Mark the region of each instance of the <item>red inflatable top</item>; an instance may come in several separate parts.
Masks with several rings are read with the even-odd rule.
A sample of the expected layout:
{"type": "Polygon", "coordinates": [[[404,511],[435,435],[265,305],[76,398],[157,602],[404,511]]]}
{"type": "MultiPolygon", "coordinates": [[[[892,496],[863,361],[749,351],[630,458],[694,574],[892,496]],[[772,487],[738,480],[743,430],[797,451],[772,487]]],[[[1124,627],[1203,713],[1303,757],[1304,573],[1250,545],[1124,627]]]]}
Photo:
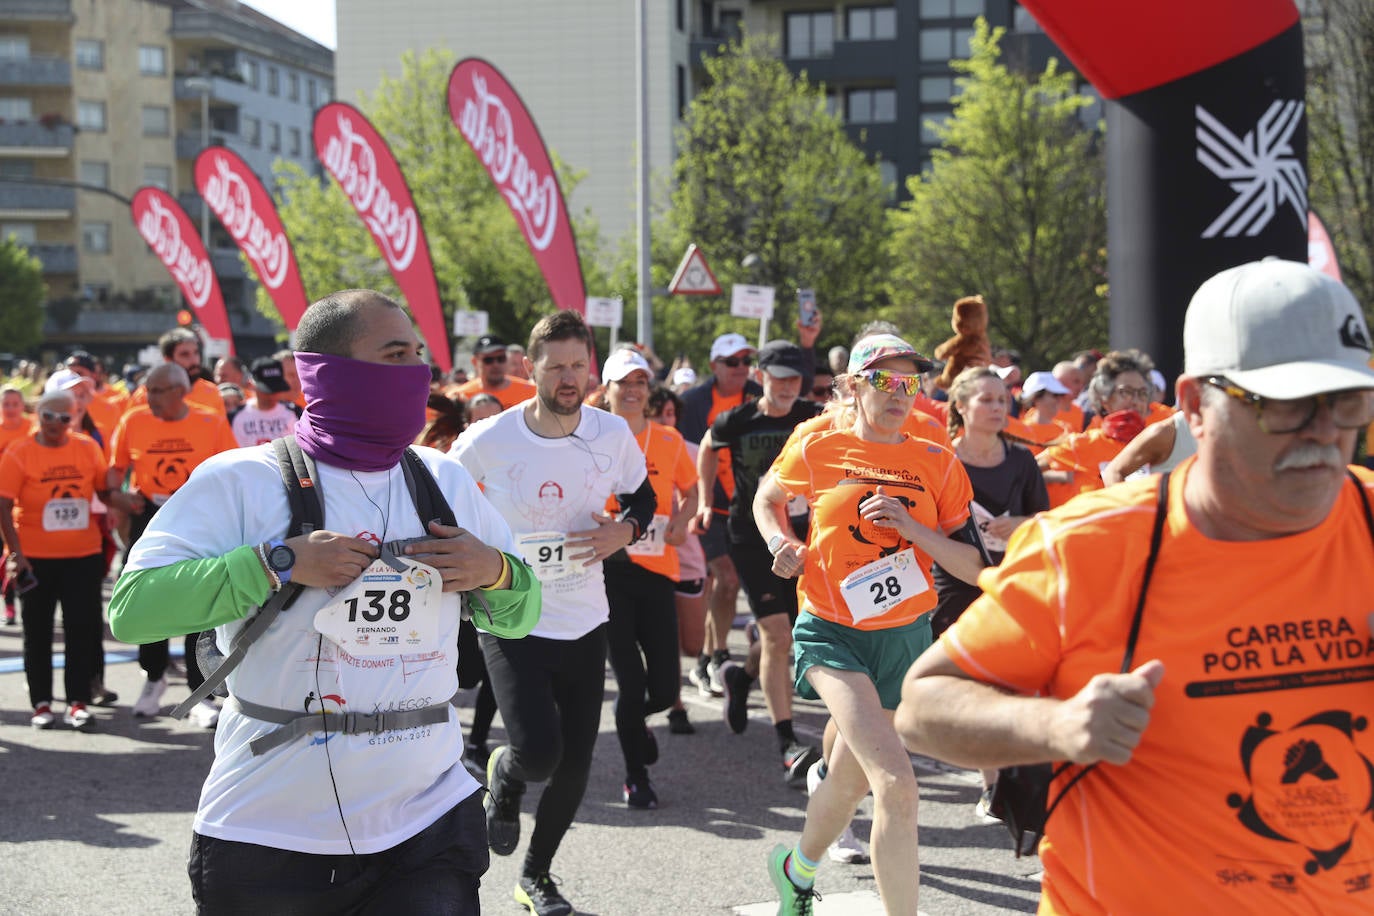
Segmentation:
{"type": "Polygon", "coordinates": [[[1300,17],[1294,0],[1067,0],[1020,0],[1072,63],[1107,98],[1118,98],[1144,91],[1201,71],[1257,47],[1291,27],[1300,17]]]}

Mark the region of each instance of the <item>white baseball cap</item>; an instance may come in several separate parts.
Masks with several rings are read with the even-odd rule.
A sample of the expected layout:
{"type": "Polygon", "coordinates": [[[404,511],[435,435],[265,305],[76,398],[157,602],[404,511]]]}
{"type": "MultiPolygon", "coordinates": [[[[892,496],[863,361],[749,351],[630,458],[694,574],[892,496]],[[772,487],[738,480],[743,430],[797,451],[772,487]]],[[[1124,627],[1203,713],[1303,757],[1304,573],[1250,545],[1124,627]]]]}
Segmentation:
{"type": "Polygon", "coordinates": [[[1048,371],[1037,371],[1031,373],[1026,379],[1021,389],[1023,397],[1030,398],[1042,392],[1047,392],[1057,395],[1070,394],[1069,389],[1064,385],[1048,371]]]}
{"type": "Polygon", "coordinates": [[[607,382],[623,380],[635,371],[642,370],[652,379],[653,375],[651,367],[641,354],[631,348],[621,348],[612,352],[607,358],[602,370],[602,377],[607,382]]]}
{"type": "Polygon", "coordinates": [[[695,385],[698,379],[697,375],[691,367],[683,367],[676,370],[672,377],[672,384],[690,386],[695,385]]]}
{"type": "Polygon", "coordinates": [[[44,394],[62,390],[69,390],[91,380],[69,369],[60,369],[51,374],[44,384],[44,394]]]}
{"type": "Polygon", "coordinates": [[[1268,398],[1291,399],[1344,389],[1374,388],[1374,372],[1368,365],[1372,353],[1369,332],[1358,303],[1346,286],[1307,264],[1270,257],[1225,270],[1204,282],[1190,301],[1184,324],[1185,373],[1194,377],[1223,376],[1248,391],[1268,398]]]}
{"type": "Polygon", "coordinates": [[[730,356],[745,351],[752,353],[756,350],[750,345],[744,336],[738,333],[727,333],[717,337],[712,344],[709,357],[711,361],[730,356]]]}

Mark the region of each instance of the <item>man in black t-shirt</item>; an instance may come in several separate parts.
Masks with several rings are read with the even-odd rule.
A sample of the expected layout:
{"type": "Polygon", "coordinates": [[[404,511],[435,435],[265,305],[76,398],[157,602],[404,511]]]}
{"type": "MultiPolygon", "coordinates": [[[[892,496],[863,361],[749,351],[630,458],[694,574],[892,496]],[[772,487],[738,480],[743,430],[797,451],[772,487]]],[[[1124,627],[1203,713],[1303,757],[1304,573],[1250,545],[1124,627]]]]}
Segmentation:
{"type": "Polygon", "coordinates": [[[699,460],[699,489],[706,493],[702,504],[709,513],[709,493],[716,476],[717,450],[727,449],[735,485],[727,522],[731,555],[758,626],[759,640],[751,646],[745,665],[730,664],[721,671],[727,694],[726,719],[733,731],[740,734],[747,725],[747,695],[756,676],[761,678],[767,707],[777,733],[779,747],[789,783],[803,785],[807,769],[820,757],[815,748],[798,743],[791,722],[793,688],[789,670],[792,625],[799,611],[795,583],[772,573],[773,556],[753,522],[752,504],[760,482],[796,425],[819,414],[820,406],[800,398],[806,367],[800,346],[777,339],[764,345],[757,354],[763,382],[763,396],[718,415],[703,440],[699,460]]]}

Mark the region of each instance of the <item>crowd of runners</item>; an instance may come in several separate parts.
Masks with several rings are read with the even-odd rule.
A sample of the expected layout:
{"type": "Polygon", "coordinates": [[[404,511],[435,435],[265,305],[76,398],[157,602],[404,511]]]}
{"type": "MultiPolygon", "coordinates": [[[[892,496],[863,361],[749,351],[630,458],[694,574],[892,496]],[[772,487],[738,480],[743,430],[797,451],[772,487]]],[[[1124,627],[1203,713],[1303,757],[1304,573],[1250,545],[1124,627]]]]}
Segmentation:
{"type": "Polygon", "coordinates": [[[979,818],[1002,816],[1013,780],[999,769],[1054,761],[1042,912],[1151,912],[1179,899],[1261,911],[1368,911],[1357,871],[1374,856],[1368,708],[1374,475],[1352,465],[1372,419],[1369,331],[1349,291],[1307,267],[1271,259],[1225,272],[1201,287],[1187,314],[1184,374],[1171,386],[1144,352],[1086,350],[1048,367],[999,349],[940,386],[941,369],[895,325],[873,321],[843,345],[819,352],[820,320],[756,348],[737,332],[715,337],[701,371],[630,344],[595,359],[590,331],[573,311],[543,317],[520,346],[486,334],[473,344],[470,371],[443,378],[427,367],[406,313],[379,293],[346,290],[311,306],[287,350],[246,364],[229,357],[205,368],[195,333],[174,329],[159,341],[163,364],[118,375],[84,351],[47,372],[22,364],[0,392],[0,532],[5,537],[5,624],[21,625],[33,727],[55,727],[53,633],[59,603],[65,645],[63,724],[89,730],[93,707],[120,701],[104,684],[102,584],[117,574],[108,617],[116,637],[137,643],[144,682],[133,715],[164,716],[171,639],[183,639],[191,723],[220,731],[195,821],[190,873],[199,912],[358,912],[475,913],[488,854],[525,853],[515,899],[537,916],[572,913],[550,870],[587,787],[610,663],[625,805],[650,811],[675,788],[655,778],[657,713],[675,735],[694,732],[680,691],[716,698],[731,732],[744,732],[755,686],[775,732],[777,756],[758,764],[808,795],[803,832],[764,861],[784,914],[811,912],[819,863],[870,863],[887,912],[915,914],[920,878],[914,751],[983,771],[979,818]],[[793,730],[793,695],[823,702],[830,719],[819,747],[793,730]],[[741,589],[751,612],[747,652],[732,658],[728,641],[741,589]],[[874,810],[867,847],[849,823],[870,791],[874,810]],[[464,736],[452,704],[476,687],[471,727],[464,736]],[[1218,875],[1249,868],[1246,898],[1218,875]]]}

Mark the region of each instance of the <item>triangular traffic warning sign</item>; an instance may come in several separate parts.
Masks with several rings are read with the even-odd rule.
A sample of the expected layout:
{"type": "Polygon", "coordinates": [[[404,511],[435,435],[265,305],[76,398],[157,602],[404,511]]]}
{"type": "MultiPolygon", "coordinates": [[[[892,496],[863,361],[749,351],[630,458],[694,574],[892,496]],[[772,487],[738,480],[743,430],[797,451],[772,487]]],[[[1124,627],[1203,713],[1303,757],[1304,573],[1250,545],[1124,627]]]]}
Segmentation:
{"type": "Polygon", "coordinates": [[[669,294],[682,295],[720,295],[723,291],[701,252],[695,244],[690,244],[668,287],[669,294]]]}

